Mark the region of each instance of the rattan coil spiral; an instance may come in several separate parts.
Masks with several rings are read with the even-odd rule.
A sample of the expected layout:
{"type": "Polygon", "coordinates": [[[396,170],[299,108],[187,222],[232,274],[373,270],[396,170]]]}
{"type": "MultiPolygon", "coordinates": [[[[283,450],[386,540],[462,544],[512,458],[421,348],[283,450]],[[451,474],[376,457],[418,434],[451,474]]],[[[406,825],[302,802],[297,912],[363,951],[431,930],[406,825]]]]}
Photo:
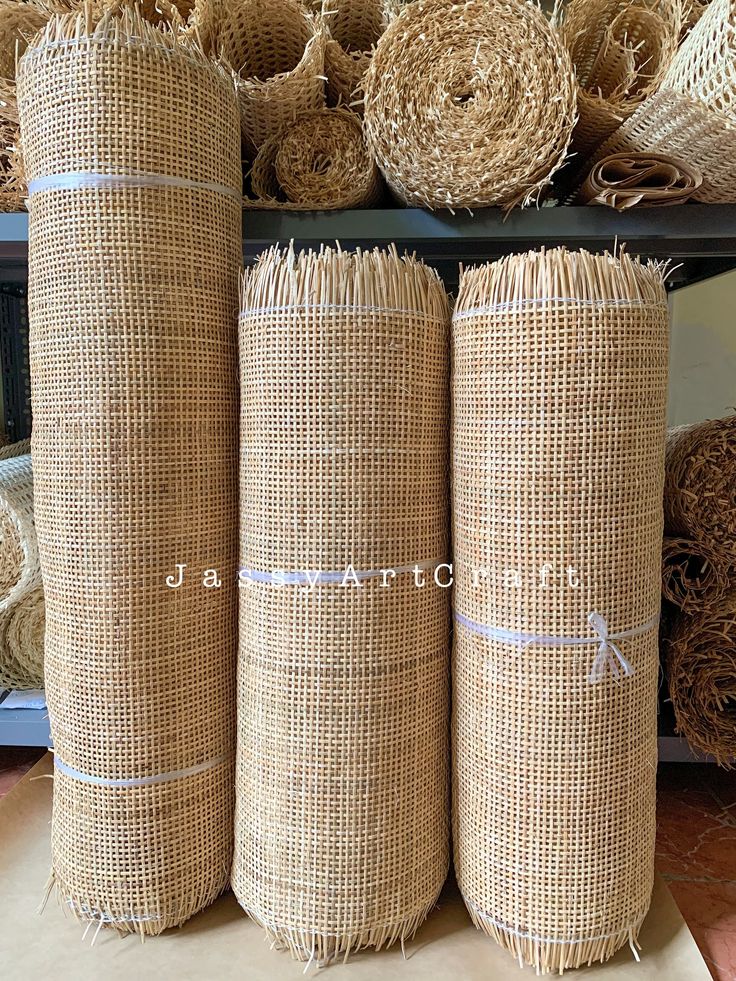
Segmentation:
{"type": "Polygon", "coordinates": [[[34,492],[33,469],[30,455],[10,457],[0,461],[0,613],[7,611],[41,583],[41,572],[34,517],[34,492]]]}
{"type": "Polygon", "coordinates": [[[679,537],[664,537],[662,557],[662,596],[685,613],[691,613],[720,607],[732,588],[731,581],[732,565],[736,564],[736,559],[730,562],[721,555],[717,549],[705,543],[679,537]]]}
{"type": "Polygon", "coordinates": [[[42,688],[44,683],[44,655],[45,605],[43,588],[39,586],[25,596],[8,610],[0,613],[0,690],[4,688],[24,690],[42,688]]]}

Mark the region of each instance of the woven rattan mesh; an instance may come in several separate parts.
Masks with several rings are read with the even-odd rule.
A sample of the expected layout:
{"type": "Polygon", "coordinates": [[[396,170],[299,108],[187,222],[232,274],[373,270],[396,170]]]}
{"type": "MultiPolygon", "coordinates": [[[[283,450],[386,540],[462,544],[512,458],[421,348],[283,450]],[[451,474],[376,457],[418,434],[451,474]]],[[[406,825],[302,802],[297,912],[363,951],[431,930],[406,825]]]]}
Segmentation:
{"type": "Polygon", "coordinates": [[[40,584],[41,574],[34,518],[34,496],[33,471],[30,454],[0,460],[0,613],[7,610],[40,584]]]}
{"type": "Polygon", "coordinates": [[[649,904],[653,873],[658,649],[657,642],[662,531],[662,492],[668,352],[666,299],[659,267],[642,267],[636,260],[558,250],[514,256],[463,273],[453,320],[453,523],[456,626],[453,666],[453,772],[455,867],[462,895],[477,926],[538,971],[557,971],[610,957],[620,945],[634,941],[649,904]],[[564,639],[597,637],[587,618],[592,611],[604,617],[612,634],[649,625],[617,646],[634,668],[634,676],[615,678],[610,664],[599,682],[589,681],[599,642],[564,645],[564,639]],[[494,635],[490,630],[538,636],[537,642],[494,635]]]}
{"type": "Polygon", "coordinates": [[[666,470],[664,503],[666,528],[669,534],[685,536],[714,549],[732,564],[736,564],[736,415],[670,430],[667,441],[666,470]]]}
{"type": "Polygon", "coordinates": [[[0,613],[0,689],[34,689],[44,687],[44,648],[45,608],[43,587],[38,587],[6,611],[0,613]]]}
{"type": "MultiPolygon", "coordinates": [[[[413,574],[400,572],[386,589],[379,578],[364,579],[360,588],[322,581],[312,589],[261,581],[240,589],[236,835],[233,887],[242,906],[297,958],[322,962],[365,946],[384,946],[413,934],[436,900],[448,867],[448,591],[429,582],[417,589],[413,574]]],[[[269,251],[245,277],[240,326],[241,406],[241,568],[270,574],[273,570],[338,572],[395,569],[445,558],[449,544],[447,507],[448,305],[437,275],[413,259],[399,259],[395,252],[349,253],[324,249],[319,255],[269,251]]]]}
{"type": "Polygon", "coordinates": [[[404,8],[382,35],[364,80],[366,137],[370,148],[393,191],[406,203],[436,208],[511,205],[535,200],[565,159],[575,117],[575,82],[570,58],[555,31],[537,7],[512,0],[418,0],[404,8]]]}
{"type": "Polygon", "coordinates": [[[579,118],[574,131],[572,149],[583,159],[614,132],[660,84],[677,48],[683,24],[683,8],[680,0],[593,0],[572,0],[566,10],[563,33],[575,66],[578,83],[578,104],[579,118]]]}
{"type": "Polygon", "coordinates": [[[677,729],[695,749],[711,754],[722,767],[733,768],[736,764],[736,617],[733,598],[723,611],[707,611],[677,618],[667,645],[666,667],[671,701],[674,709],[677,729]]]}
{"type": "Polygon", "coordinates": [[[4,445],[0,447],[0,461],[19,456],[30,454],[31,450],[31,440],[28,438],[4,445]]]}
{"type": "Polygon", "coordinates": [[[704,543],[681,537],[666,537],[663,544],[662,563],[662,591],[664,598],[686,613],[719,608],[732,591],[731,578],[731,567],[736,559],[728,561],[714,548],[704,543]]]}
{"type": "Polygon", "coordinates": [[[232,79],[209,63],[197,49],[150,25],[131,11],[95,22],[91,12],[54,19],[19,66],[18,93],[29,179],[73,172],[141,175],[140,184],[38,189],[30,199],[29,308],[36,516],[47,605],[46,684],[56,763],[52,828],[52,875],[61,901],[81,919],[151,935],[185,920],[225,888],[232,849],[235,637],[236,489],[236,317],[241,238],[239,127],[232,79]],[[186,563],[188,579],[178,590],[165,584],[178,563],[186,563]],[[202,572],[212,568],[222,572],[222,588],[202,588],[202,572]],[[147,174],[174,179],[168,186],[146,185],[147,174]]]}
{"type": "Polygon", "coordinates": [[[325,19],[330,34],[325,49],[325,72],[327,79],[327,100],[329,105],[352,104],[357,111],[362,111],[362,79],[370,63],[373,49],[391,19],[393,5],[383,0],[355,0],[333,4],[326,0],[325,19]]]}
{"type": "Polygon", "coordinates": [[[380,174],[365,145],[360,118],[352,111],[326,108],[304,114],[282,132],[266,141],[257,154],[251,173],[251,186],[258,199],[245,201],[245,206],[302,210],[328,210],[365,207],[378,203],[381,196],[380,174]]]}

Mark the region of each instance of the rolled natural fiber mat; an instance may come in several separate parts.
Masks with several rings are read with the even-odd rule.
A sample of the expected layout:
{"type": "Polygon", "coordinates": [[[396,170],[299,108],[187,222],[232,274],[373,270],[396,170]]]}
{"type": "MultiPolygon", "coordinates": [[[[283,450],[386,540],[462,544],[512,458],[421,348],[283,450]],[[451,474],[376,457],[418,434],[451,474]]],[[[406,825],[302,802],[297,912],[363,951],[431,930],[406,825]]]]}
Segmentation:
{"type": "Polygon", "coordinates": [[[244,909],[296,958],[322,963],[367,946],[381,947],[411,937],[437,899],[448,869],[448,591],[433,584],[433,567],[446,560],[449,544],[447,505],[448,307],[444,290],[434,270],[394,252],[349,253],[323,248],[318,254],[268,251],[244,277],[240,326],[241,404],[241,572],[236,829],[232,888],[244,909]],[[414,567],[425,585],[416,587],[414,567]]]}
{"type": "Polygon", "coordinates": [[[383,0],[354,0],[333,4],[326,0],[325,18],[329,31],[329,37],[325,49],[325,73],[327,77],[327,99],[330,106],[345,104],[353,105],[356,111],[362,111],[362,80],[369,65],[374,47],[387,26],[397,5],[383,0]]]}
{"type": "Polygon", "coordinates": [[[49,15],[37,5],[23,0],[0,0],[0,90],[2,97],[0,108],[0,122],[17,124],[18,119],[15,95],[16,56],[22,54],[28,42],[44,25],[49,20],[49,15]]]}
{"type": "Polygon", "coordinates": [[[283,131],[267,141],[258,152],[251,173],[252,190],[259,196],[257,200],[245,199],[245,206],[277,209],[326,210],[367,207],[380,201],[382,187],[380,174],[365,145],[360,118],[350,110],[325,108],[304,114],[283,131]]]}
{"type": "Polygon", "coordinates": [[[665,526],[668,534],[688,537],[718,551],[721,556],[736,563],[736,415],[730,417],[674,428],[668,432],[664,497],[665,526]]]}
{"type": "Polygon", "coordinates": [[[571,0],[566,9],[562,30],[577,74],[579,118],[574,131],[572,148],[582,160],[615,131],[660,84],[678,46],[683,24],[684,10],[680,0],[580,0],[571,0]]]}
{"type": "Polygon", "coordinates": [[[33,470],[30,454],[0,459],[0,613],[6,611],[41,584],[41,574],[34,518],[34,485],[33,470]]]}
{"type": "Polygon", "coordinates": [[[736,765],[736,613],[731,611],[705,612],[678,618],[671,632],[666,649],[666,663],[670,696],[674,710],[677,729],[693,748],[712,755],[722,767],[731,769],[736,765]]]}
{"type": "Polygon", "coordinates": [[[28,438],[4,445],[0,447],[0,461],[15,457],[31,454],[31,440],[28,438]]]}
{"type": "Polygon", "coordinates": [[[718,608],[731,590],[731,567],[729,562],[725,561],[718,551],[705,543],[677,537],[665,537],[662,554],[662,591],[663,597],[686,613],[693,613],[700,610],[718,608]]]}
{"type": "Polygon", "coordinates": [[[55,756],[51,878],[61,902],[81,920],[147,935],[181,923],[216,897],[227,885],[232,849],[234,720],[236,518],[236,309],[241,246],[240,133],[232,77],[207,60],[196,46],[151,25],[132,9],[96,20],[90,9],[54,19],[19,65],[18,94],[30,188],[29,303],[36,520],[46,596],[46,687],[55,756]]]}
{"type": "Polygon", "coordinates": [[[324,105],[324,51],[327,35],[321,18],[312,14],[297,0],[197,0],[193,20],[199,30],[239,74],[237,85],[242,131],[246,150],[252,158],[263,143],[286,127],[300,114],[324,105]]]}
{"type": "Polygon", "coordinates": [[[44,650],[45,608],[43,587],[38,587],[9,609],[0,614],[0,689],[31,689],[42,688],[44,683],[44,650]]]}
{"type": "Polygon", "coordinates": [[[366,142],[391,188],[405,203],[436,208],[452,208],[523,204],[537,200],[565,158],[575,118],[575,82],[570,58],[556,32],[538,7],[510,0],[419,0],[406,6],[382,35],[364,80],[366,142]]]}
{"type": "Polygon", "coordinates": [[[654,153],[622,153],[609,156],[595,164],[577,195],[577,203],[593,205],[598,204],[607,205],[621,211],[638,206],[649,207],[681,204],[690,199],[703,181],[702,173],[692,165],[673,157],[654,153]]]}
{"type": "Polygon", "coordinates": [[[662,529],[662,493],[668,353],[667,303],[660,266],[629,258],[558,249],[514,256],[462,273],[453,322],[453,523],[456,628],[453,670],[453,794],[455,871],[473,922],[518,958],[547,973],[604,960],[628,942],[633,948],[650,900],[654,860],[657,681],[662,529]]]}

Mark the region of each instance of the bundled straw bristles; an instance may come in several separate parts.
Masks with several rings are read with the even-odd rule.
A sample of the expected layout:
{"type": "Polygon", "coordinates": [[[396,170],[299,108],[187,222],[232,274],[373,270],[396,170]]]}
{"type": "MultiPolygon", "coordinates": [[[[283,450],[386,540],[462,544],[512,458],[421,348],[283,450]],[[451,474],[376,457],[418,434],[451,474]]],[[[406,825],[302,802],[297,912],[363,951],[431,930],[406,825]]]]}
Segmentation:
{"type": "Polygon", "coordinates": [[[257,154],[251,173],[251,187],[258,200],[245,199],[245,206],[302,210],[360,208],[376,204],[381,197],[381,181],[379,172],[366,147],[359,117],[349,110],[324,108],[302,115],[282,132],[266,141],[257,154]]]}
{"type": "Polygon", "coordinates": [[[708,611],[678,618],[666,646],[666,665],[670,696],[674,710],[677,729],[693,748],[712,755],[721,766],[731,769],[736,765],[736,611],[736,602],[731,601],[723,611],[708,611]]]}
{"type": "Polygon", "coordinates": [[[44,653],[45,607],[43,588],[39,586],[8,610],[0,613],[0,689],[32,689],[44,687],[44,653]]]}
{"type": "Polygon", "coordinates": [[[453,526],[456,622],[453,668],[453,795],[455,866],[459,886],[474,923],[521,961],[545,974],[605,960],[626,943],[633,947],[650,901],[654,861],[656,732],[663,470],[668,353],[667,304],[661,268],[631,258],[555,250],[513,256],[462,273],[453,322],[453,526]],[[601,645],[607,630],[617,648],[601,645]]]}
{"type": "Polygon", "coordinates": [[[249,580],[240,591],[236,845],[232,884],[239,902],[277,944],[299,959],[321,964],[368,946],[382,947],[410,938],[435,903],[448,869],[448,591],[434,585],[433,564],[447,560],[449,537],[447,509],[448,303],[437,274],[411,257],[399,258],[395,250],[349,253],[323,247],[318,254],[270,250],[244,275],[240,324],[241,418],[241,573],[249,580]],[[321,571],[312,588],[292,577],[301,570],[321,571]],[[285,586],[269,578],[276,569],[293,575],[285,586]],[[417,588],[411,568],[418,564],[426,582],[417,588]],[[361,580],[342,583],[349,566],[361,580]]]}
{"type": "Polygon", "coordinates": [[[308,10],[297,0],[197,0],[193,20],[197,34],[238,73],[237,86],[242,131],[246,152],[252,158],[265,141],[279,132],[301,113],[320,107],[325,104],[324,53],[327,34],[321,18],[308,10]]]}
{"type": "Polygon", "coordinates": [[[573,134],[572,148],[580,161],[613,133],[660,84],[678,46],[683,23],[683,8],[680,0],[592,0],[573,0],[566,9],[563,25],[563,34],[574,64],[578,85],[578,121],[573,134]]]}
{"type": "Polygon", "coordinates": [[[219,895],[227,883],[232,851],[234,716],[236,520],[236,339],[237,279],[242,254],[240,130],[232,77],[209,62],[196,45],[150,24],[130,9],[118,16],[89,8],[53,19],[18,65],[18,99],[29,180],[81,172],[132,177],[132,182],[40,187],[30,198],[29,308],[36,520],[46,593],[46,690],[55,755],[51,881],[63,906],[84,922],[144,935],[180,924],[219,895]],[[202,573],[212,568],[222,575],[220,588],[202,588],[202,573]],[[184,584],[176,589],[178,563],[186,563],[184,584]]]}
{"type": "Polygon", "coordinates": [[[364,81],[367,142],[394,193],[405,203],[435,208],[525,204],[536,200],[564,161],[575,119],[575,81],[569,56],[551,24],[536,6],[511,0],[419,0],[406,6],[381,37],[364,81]]]}
{"type": "Polygon", "coordinates": [[[662,556],[662,592],[665,599],[674,604],[685,613],[693,613],[701,610],[718,608],[733,589],[731,579],[732,567],[736,565],[736,556],[729,562],[719,551],[706,543],[679,537],[665,537],[662,556]]]}
{"type": "Polygon", "coordinates": [[[663,80],[661,89],[645,102],[597,152],[596,159],[616,152],[637,151],[657,151],[678,156],[701,170],[704,180],[693,196],[695,200],[713,203],[736,203],[736,0],[712,0],[708,8],[681,46],[663,80]]]}
{"type": "Polygon", "coordinates": [[[668,534],[688,537],[716,550],[724,557],[736,564],[736,415],[727,418],[674,428],[669,432],[667,443],[665,491],[664,495],[665,523],[668,534]]]}

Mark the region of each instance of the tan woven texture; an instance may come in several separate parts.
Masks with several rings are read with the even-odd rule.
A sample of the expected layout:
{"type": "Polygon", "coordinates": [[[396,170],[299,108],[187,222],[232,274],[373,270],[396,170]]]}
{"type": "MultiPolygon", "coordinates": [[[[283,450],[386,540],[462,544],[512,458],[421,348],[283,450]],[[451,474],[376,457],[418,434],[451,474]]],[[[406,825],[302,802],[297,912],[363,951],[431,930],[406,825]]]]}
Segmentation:
{"type": "Polygon", "coordinates": [[[42,688],[44,683],[44,652],[45,606],[43,588],[39,586],[7,610],[0,614],[0,689],[31,689],[42,688]]]}
{"type": "Polygon", "coordinates": [[[143,176],[131,183],[37,190],[31,197],[29,253],[30,360],[34,417],[33,446],[37,527],[46,596],[46,685],[56,764],[52,829],[52,878],[60,901],[81,920],[149,935],[181,923],[217,896],[227,884],[232,847],[235,653],[236,479],[236,319],[241,240],[239,125],[232,79],[207,61],[197,49],[148,24],[133,12],[96,19],[89,10],[55,19],[18,67],[18,95],[29,179],[76,172],[143,176]],[[202,588],[202,574],[209,568],[222,572],[222,588],[202,588]],[[168,588],[178,562],[188,564],[184,586],[168,588]],[[159,176],[174,183],[143,185],[159,176]]]}
{"type": "Polygon", "coordinates": [[[713,0],[708,8],[681,46],[664,78],[661,90],[647,100],[595,155],[597,159],[612,153],[634,151],[657,151],[677,156],[701,170],[703,174],[703,183],[693,196],[695,200],[711,203],[736,203],[736,0],[713,0]]]}
{"type": "Polygon", "coordinates": [[[323,248],[319,254],[269,251],[244,278],[240,327],[241,403],[241,566],[253,584],[240,589],[236,841],[232,883],[239,902],[276,943],[297,958],[323,963],[366,946],[381,947],[412,935],[436,901],[448,870],[448,746],[449,592],[434,585],[431,570],[422,589],[403,568],[447,559],[449,544],[447,454],[449,312],[445,293],[436,273],[411,258],[400,259],[395,252],[347,253],[323,248]],[[319,570],[325,576],[310,591],[295,581],[280,587],[267,576],[275,571],[319,570]],[[365,577],[359,587],[340,584],[349,564],[358,573],[394,568],[396,578],[365,577]]]}
{"type": "Polygon", "coordinates": [[[736,564],[736,415],[727,418],[674,428],[669,432],[667,442],[665,489],[664,496],[665,524],[668,534],[688,537],[716,550],[721,556],[736,564]]]}
{"type": "Polygon", "coordinates": [[[324,51],[327,35],[321,18],[313,14],[297,0],[197,0],[192,20],[201,36],[238,72],[237,87],[245,151],[252,159],[265,141],[282,130],[300,114],[325,104],[324,51]]]}
{"type": "Polygon", "coordinates": [[[323,5],[325,20],[329,33],[325,49],[325,73],[327,77],[327,99],[329,106],[352,105],[356,111],[362,112],[362,80],[369,65],[374,47],[393,16],[397,3],[384,0],[350,0],[350,2],[325,0],[323,5]]]}
{"type": "Polygon", "coordinates": [[[657,207],[681,204],[688,200],[702,184],[702,173],[691,165],[674,157],[661,154],[624,153],[609,156],[595,164],[576,196],[576,203],[594,205],[603,204],[623,211],[635,207],[657,207]]]}
{"type": "Polygon", "coordinates": [[[28,438],[4,445],[0,447],[0,461],[16,457],[30,454],[31,450],[31,440],[28,438]]]}
{"type": "Polygon", "coordinates": [[[563,25],[563,34],[575,67],[578,83],[578,104],[579,118],[574,131],[572,147],[581,161],[616,130],[624,120],[631,116],[638,106],[659,87],[677,49],[683,25],[684,10],[680,0],[572,0],[566,9],[563,25]]]}
{"type": "Polygon", "coordinates": [[[510,206],[536,200],[565,159],[575,117],[575,82],[570,58],[557,34],[538,7],[509,0],[419,0],[406,6],[381,37],[364,81],[366,139],[390,187],[404,203],[435,208],[468,208],[496,205],[510,206]]]}
{"type": "Polygon", "coordinates": [[[245,199],[245,207],[290,210],[327,210],[368,207],[379,202],[382,189],[380,174],[365,145],[360,119],[352,110],[324,108],[302,115],[282,132],[266,141],[257,154],[251,173],[251,185],[257,199],[245,199]]]}
{"type": "Polygon", "coordinates": [[[0,459],[0,613],[4,612],[41,584],[41,573],[34,518],[34,492],[33,471],[30,454],[0,459]]]}
{"type": "Polygon", "coordinates": [[[513,256],[463,273],[453,320],[453,524],[456,632],[453,665],[453,798],[455,867],[461,891],[475,924],[518,958],[545,973],[608,959],[623,944],[634,943],[650,901],[654,859],[657,690],[663,471],[668,351],[666,298],[659,266],[641,266],[635,259],[558,250],[513,256]],[[600,643],[606,625],[616,649],[600,643]],[[606,621],[597,628],[588,620],[593,612],[606,621]]]}
{"type": "Polygon", "coordinates": [[[686,613],[718,608],[731,591],[731,567],[733,563],[724,559],[717,550],[704,543],[685,538],[666,537],[663,544],[662,561],[662,591],[664,598],[686,613]]]}
{"type": "Polygon", "coordinates": [[[666,662],[670,696],[674,710],[677,729],[695,749],[711,754],[722,767],[731,768],[736,767],[736,615],[733,601],[722,611],[697,613],[691,617],[683,616],[676,621],[669,639],[666,662]]]}

